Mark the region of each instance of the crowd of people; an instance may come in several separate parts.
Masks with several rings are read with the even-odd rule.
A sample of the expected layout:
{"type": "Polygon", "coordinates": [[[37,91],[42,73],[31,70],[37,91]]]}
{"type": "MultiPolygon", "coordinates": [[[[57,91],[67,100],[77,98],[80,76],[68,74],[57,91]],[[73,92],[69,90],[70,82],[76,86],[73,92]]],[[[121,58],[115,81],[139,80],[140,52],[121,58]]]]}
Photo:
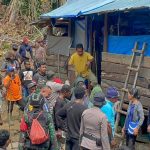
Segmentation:
{"type": "MultiPolygon", "coordinates": [[[[94,58],[88,53],[84,51],[82,44],[77,44],[75,53],[71,57],[68,64],[75,68],[76,78],[74,80],[74,84],[71,86],[68,80],[64,82],[51,71],[47,71],[47,66],[45,61],[38,61],[37,65],[31,66],[31,59],[34,60],[32,48],[29,44],[28,38],[24,38],[18,52],[18,47],[14,44],[11,51],[8,52],[3,63],[1,71],[3,72],[4,78],[1,77],[0,82],[0,125],[4,125],[1,114],[2,109],[2,99],[6,101],[8,105],[8,124],[13,126],[13,108],[15,103],[23,113],[21,117],[20,126],[19,150],[60,150],[64,148],[67,150],[109,150],[115,146],[115,142],[114,138],[115,134],[115,124],[117,105],[119,101],[119,91],[113,86],[107,88],[106,93],[104,94],[95,76],[90,69],[90,65],[94,58]],[[27,54],[28,52],[30,56],[30,60],[27,54]]],[[[126,139],[126,146],[118,149],[126,149],[134,150],[136,138],[143,123],[144,119],[144,114],[142,106],[139,100],[140,99],[139,90],[133,87],[128,93],[129,105],[125,122],[122,132],[126,139]]],[[[3,129],[4,130],[0,130],[0,149],[5,150],[9,142],[10,134],[8,131],[3,129]]],[[[147,129],[150,133],[150,110],[149,112],[148,127],[147,129]]]]}

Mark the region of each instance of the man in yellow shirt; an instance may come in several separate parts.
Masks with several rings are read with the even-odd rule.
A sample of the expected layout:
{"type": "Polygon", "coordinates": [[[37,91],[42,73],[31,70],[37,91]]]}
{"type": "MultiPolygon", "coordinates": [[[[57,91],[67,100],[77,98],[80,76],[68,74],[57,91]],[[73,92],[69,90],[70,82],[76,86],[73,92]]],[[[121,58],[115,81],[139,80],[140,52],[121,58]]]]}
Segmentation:
{"type": "Polygon", "coordinates": [[[84,52],[83,47],[83,45],[81,44],[77,44],[76,48],[76,52],[72,55],[69,61],[69,65],[75,66],[74,67],[76,75],[76,76],[80,76],[86,79],[90,80],[90,82],[97,82],[97,80],[95,76],[92,72],[90,68],[90,65],[93,60],[94,60],[93,56],[87,52],[84,52]]]}

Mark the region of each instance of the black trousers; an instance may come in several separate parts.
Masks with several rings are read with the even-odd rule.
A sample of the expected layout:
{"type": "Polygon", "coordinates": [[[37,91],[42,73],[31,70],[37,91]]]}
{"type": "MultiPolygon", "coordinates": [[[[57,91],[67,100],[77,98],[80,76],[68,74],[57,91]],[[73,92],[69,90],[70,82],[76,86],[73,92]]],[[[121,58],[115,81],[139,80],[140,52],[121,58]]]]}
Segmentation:
{"type": "Polygon", "coordinates": [[[16,102],[14,101],[8,101],[8,113],[12,113],[15,102],[19,107],[21,111],[22,110],[23,111],[25,106],[24,105],[23,101],[21,100],[17,101],[16,102]]]}
{"type": "Polygon", "coordinates": [[[133,150],[135,150],[135,148],[136,136],[126,133],[126,146],[127,146],[133,150]]]}
{"type": "Polygon", "coordinates": [[[79,140],[72,138],[70,138],[66,140],[66,146],[65,150],[80,150],[79,141],[79,140]]]}

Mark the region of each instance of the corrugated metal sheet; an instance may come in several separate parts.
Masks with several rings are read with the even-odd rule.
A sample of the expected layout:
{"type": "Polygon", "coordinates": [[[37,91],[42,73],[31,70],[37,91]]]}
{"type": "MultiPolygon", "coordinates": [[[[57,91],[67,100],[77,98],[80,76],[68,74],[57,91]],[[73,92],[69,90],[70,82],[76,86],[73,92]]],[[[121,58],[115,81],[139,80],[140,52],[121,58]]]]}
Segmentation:
{"type": "Polygon", "coordinates": [[[75,0],[72,1],[70,1],[62,6],[48,13],[41,15],[41,18],[61,18],[61,17],[65,18],[72,17],[76,17],[82,15],[87,12],[89,12],[103,6],[112,2],[116,0],[75,0]]]}
{"type": "Polygon", "coordinates": [[[92,14],[102,12],[107,12],[116,11],[128,9],[135,9],[145,7],[150,7],[150,0],[117,0],[113,1],[113,2],[103,6],[91,11],[89,11],[85,13],[84,14],[84,15],[88,14],[92,14]]]}

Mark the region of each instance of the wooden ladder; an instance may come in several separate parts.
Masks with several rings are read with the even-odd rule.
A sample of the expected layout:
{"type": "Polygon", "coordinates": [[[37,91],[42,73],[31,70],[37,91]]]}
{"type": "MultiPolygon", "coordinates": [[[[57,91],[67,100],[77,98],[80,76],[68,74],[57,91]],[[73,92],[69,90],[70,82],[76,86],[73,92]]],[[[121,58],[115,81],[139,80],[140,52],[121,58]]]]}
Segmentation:
{"type": "Polygon", "coordinates": [[[128,91],[128,83],[132,72],[135,72],[135,76],[133,86],[134,89],[136,87],[137,79],[138,79],[139,71],[141,67],[142,62],[144,57],[144,54],[146,47],[147,44],[145,43],[143,43],[142,50],[138,50],[138,42],[136,42],[133,51],[132,49],[133,54],[131,60],[129,68],[128,66],[128,71],[124,86],[124,88],[122,88],[122,93],[120,105],[120,109],[117,112],[117,114],[115,126],[115,131],[116,135],[120,136],[117,134],[117,130],[120,119],[120,115],[122,114],[126,115],[128,113],[125,111],[123,111],[123,105],[125,97],[128,91]],[[138,64],[136,68],[134,67],[136,58],[136,56],[139,56],[139,60],[138,64]]]}

